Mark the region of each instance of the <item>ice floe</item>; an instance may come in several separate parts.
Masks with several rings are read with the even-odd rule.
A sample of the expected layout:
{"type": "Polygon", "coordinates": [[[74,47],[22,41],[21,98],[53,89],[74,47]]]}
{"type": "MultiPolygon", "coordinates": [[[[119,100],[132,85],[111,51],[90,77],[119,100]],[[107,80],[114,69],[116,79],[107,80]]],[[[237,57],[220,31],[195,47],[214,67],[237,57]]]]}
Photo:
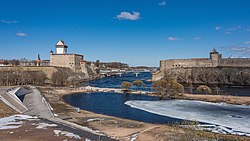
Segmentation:
{"type": "MultiPolygon", "coordinates": [[[[232,134],[244,135],[249,136],[250,132],[250,106],[240,105],[236,105],[221,103],[215,103],[199,101],[191,100],[173,100],[151,101],[143,101],[135,100],[133,101],[128,101],[124,103],[134,108],[135,108],[159,115],[167,116],[180,119],[191,120],[195,120],[201,122],[212,124],[208,129],[213,132],[221,133],[232,134]]],[[[205,128],[204,126],[203,124],[203,128],[205,128]]]]}

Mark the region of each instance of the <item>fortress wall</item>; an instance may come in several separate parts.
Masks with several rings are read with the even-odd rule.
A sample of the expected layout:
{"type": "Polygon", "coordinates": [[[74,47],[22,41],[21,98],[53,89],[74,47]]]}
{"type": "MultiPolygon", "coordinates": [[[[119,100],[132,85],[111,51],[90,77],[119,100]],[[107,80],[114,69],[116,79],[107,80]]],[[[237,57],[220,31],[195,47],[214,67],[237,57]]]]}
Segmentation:
{"type": "Polygon", "coordinates": [[[83,56],[79,55],[75,55],[74,58],[75,63],[73,71],[74,69],[76,73],[77,72],[82,72],[82,71],[81,67],[85,67],[86,66],[81,66],[81,60],[83,60],[83,56]]]}
{"type": "Polygon", "coordinates": [[[220,62],[219,66],[238,67],[250,67],[250,58],[229,58],[227,59],[221,59],[220,62]]]}
{"type": "Polygon", "coordinates": [[[75,62],[74,61],[74,56],[70,55],[66,55],[65,53],[65,55],[61,54],[57,55],[51,55],[50,60],[50,66],[54,66],[61,67],[61,66],[66,67],[70,67],[71,63],[75,62]]]}
{"type": "Polygon", "coordinates": [[[62,67],[66,67],[70,68],[74,71],[77,72],[81,72],[81,70],[80,61],[83,60],[83,56],[82,55],[72,54],[52,54],[50,57],[50,66],[62,67]]]}
{"type": "Polygon", "coordinates": [[[203,59],[181,59],[165,60],[161,60],[160,63],[160,71],[164,72],[165,71],[172,68],[180,68],[197,67],[212,67],[212,65],[211,60],[210,60],[206,58],[201,58],[203,59]]]}

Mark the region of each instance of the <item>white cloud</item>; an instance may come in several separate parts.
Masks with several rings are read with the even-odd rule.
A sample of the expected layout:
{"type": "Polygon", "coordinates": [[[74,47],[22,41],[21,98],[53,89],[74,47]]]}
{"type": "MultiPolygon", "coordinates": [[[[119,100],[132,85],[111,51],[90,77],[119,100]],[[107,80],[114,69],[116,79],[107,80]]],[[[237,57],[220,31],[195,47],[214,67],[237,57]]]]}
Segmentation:
{"type": "Polygon", "coordinates": [[[24,37],[29,36],[25,33],[21,32],[17,32],[16,35],[17,36],[24,37]]]}
{"type": "Polygon", "coordinates": [[[168,40],[172,41],[181,40],[180,38],[176,37],[168,37],[168,40]]]}
{"type": "Polygon", "coordinates": [[[193,40],[201,40],[203,38],[196,36],[198,37],[193,37],[193,40]]]}
{"type": "Polygon", "coordinates": [[[1,20],[1,23],[10,24],[14,24],[19,22],[15,20],[10,21],[6,20],[1,20]]]}
{"type": "Polygon", "coordinates": [[[241,27],[239,24],[238,26],[232,27],[225,29],[225,31],[234,31],[242,28],[241,27]]]}
{"type": "Polygon", "coordinates": [[[166,5],[166,1],[162,1],[157,4],[160,6],[165,6],[166,5]]]}
{"type": "Polygon", "coordinates": [[[133,21],[141,19],[140,18],[140,13],[138,12],[128,13],[130,12],[121,12],[120,14],[116,16],[117,19],[122,20],[132,20],[133,21]]]}
{"type": "Polygon", "coordinates": [[[230,53],[239,57],[243,57],[250,56],[250,41],[246,41],[248,42],[244,42],[236,45],[226,47],[225,49],[230,53]]]}
{"type": "Polygon", "coordinates": [[[250,41],[247,41],[242,44],[250,44],[250,41]]]}
{"type": "Polygon", "coordinates": [[[217,26],[216,25],[215,30],[221,30],[222,28],[222,26],[217,26]]]}
{"type": "Polygon", "coordinates": [[[246,53],[250,53],[250,46],[236,46],[231,48],[230,47],[231,51],[235,52],[246,53]]]}

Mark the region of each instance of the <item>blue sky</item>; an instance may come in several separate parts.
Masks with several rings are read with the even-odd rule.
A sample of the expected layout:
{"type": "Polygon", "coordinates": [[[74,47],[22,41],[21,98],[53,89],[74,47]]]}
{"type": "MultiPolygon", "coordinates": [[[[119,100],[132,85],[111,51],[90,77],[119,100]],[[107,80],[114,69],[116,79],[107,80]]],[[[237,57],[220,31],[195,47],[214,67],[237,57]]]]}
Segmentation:
{"type": "Polygon", "coordinates": [[[223,57],[250,57],[250,0],[59,0],[42,0],[38,1],[30,0],[2,0],[0,4],[0,59],[18,59],[23,58],[36,59],[38,52],[42,59],[49,59],[49,54],[50,50],[55,50],[54,46],[59,39],[64,40],[69,47],[69,52],[74,53],[84,54],[86,60],[95,61],[98,59],[102,61],[119,61],[127,63],[132,66],[142,65],[155,66],[159,66],[159,60],[180,58],[207,57],[210,50],[215,46],[219,52],[223,53],[223,57]]]}

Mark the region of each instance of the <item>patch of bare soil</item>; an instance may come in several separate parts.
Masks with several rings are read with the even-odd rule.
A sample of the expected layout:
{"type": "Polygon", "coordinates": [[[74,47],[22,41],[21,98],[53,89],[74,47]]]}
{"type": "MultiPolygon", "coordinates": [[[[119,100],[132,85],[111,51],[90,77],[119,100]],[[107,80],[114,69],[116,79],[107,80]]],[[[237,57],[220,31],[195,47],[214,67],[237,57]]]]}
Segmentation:
{"type": "MultiPolygon", "coordinates": [[[[58,127],[51,127],[37,128],[39,123],[43,123],[44,121],[37,120],[39,121],[37,121],[23,121],[23,123],[21,127],[14,129],[12,129],[0,130],[0,141],[17,141],[15,140],[22,141],[60,141],[64,140],[71,141],[76,141],[80,139],[78,139],[73,138],[60,134],[61,135],[56,135],[54,132],[54,130],[65,130],[58,127]]],[[[85,138],[81,138],[81,140],[85,140],[85,138]]]]}
{"type": "Polygon", "coordinates": [[[140,133],[137,138],[137,141],[201,141],[205,140],[214,141],[222,140],[231,141],[250,141],[250,138],[242,136],[226,135],[212,133],[210,132],[200,131],[189,129],[182,129],[178,127],[174,126],[173,126],[161,125],[163,126],[158,126],[158,127],[147,130],[140,133]]]}
{"type": "Polygon", "coordinates": [[[190,94],[184,94],[184,97],[182,99],[200,100],[203,101],[211,102],[215,102],[217,103],[222,102],[230,104],[240,105],[244,104],[245,105],[250,105],[250,97],[236,96],[232,96],[216,95],[206,95],[190,94]]]}

